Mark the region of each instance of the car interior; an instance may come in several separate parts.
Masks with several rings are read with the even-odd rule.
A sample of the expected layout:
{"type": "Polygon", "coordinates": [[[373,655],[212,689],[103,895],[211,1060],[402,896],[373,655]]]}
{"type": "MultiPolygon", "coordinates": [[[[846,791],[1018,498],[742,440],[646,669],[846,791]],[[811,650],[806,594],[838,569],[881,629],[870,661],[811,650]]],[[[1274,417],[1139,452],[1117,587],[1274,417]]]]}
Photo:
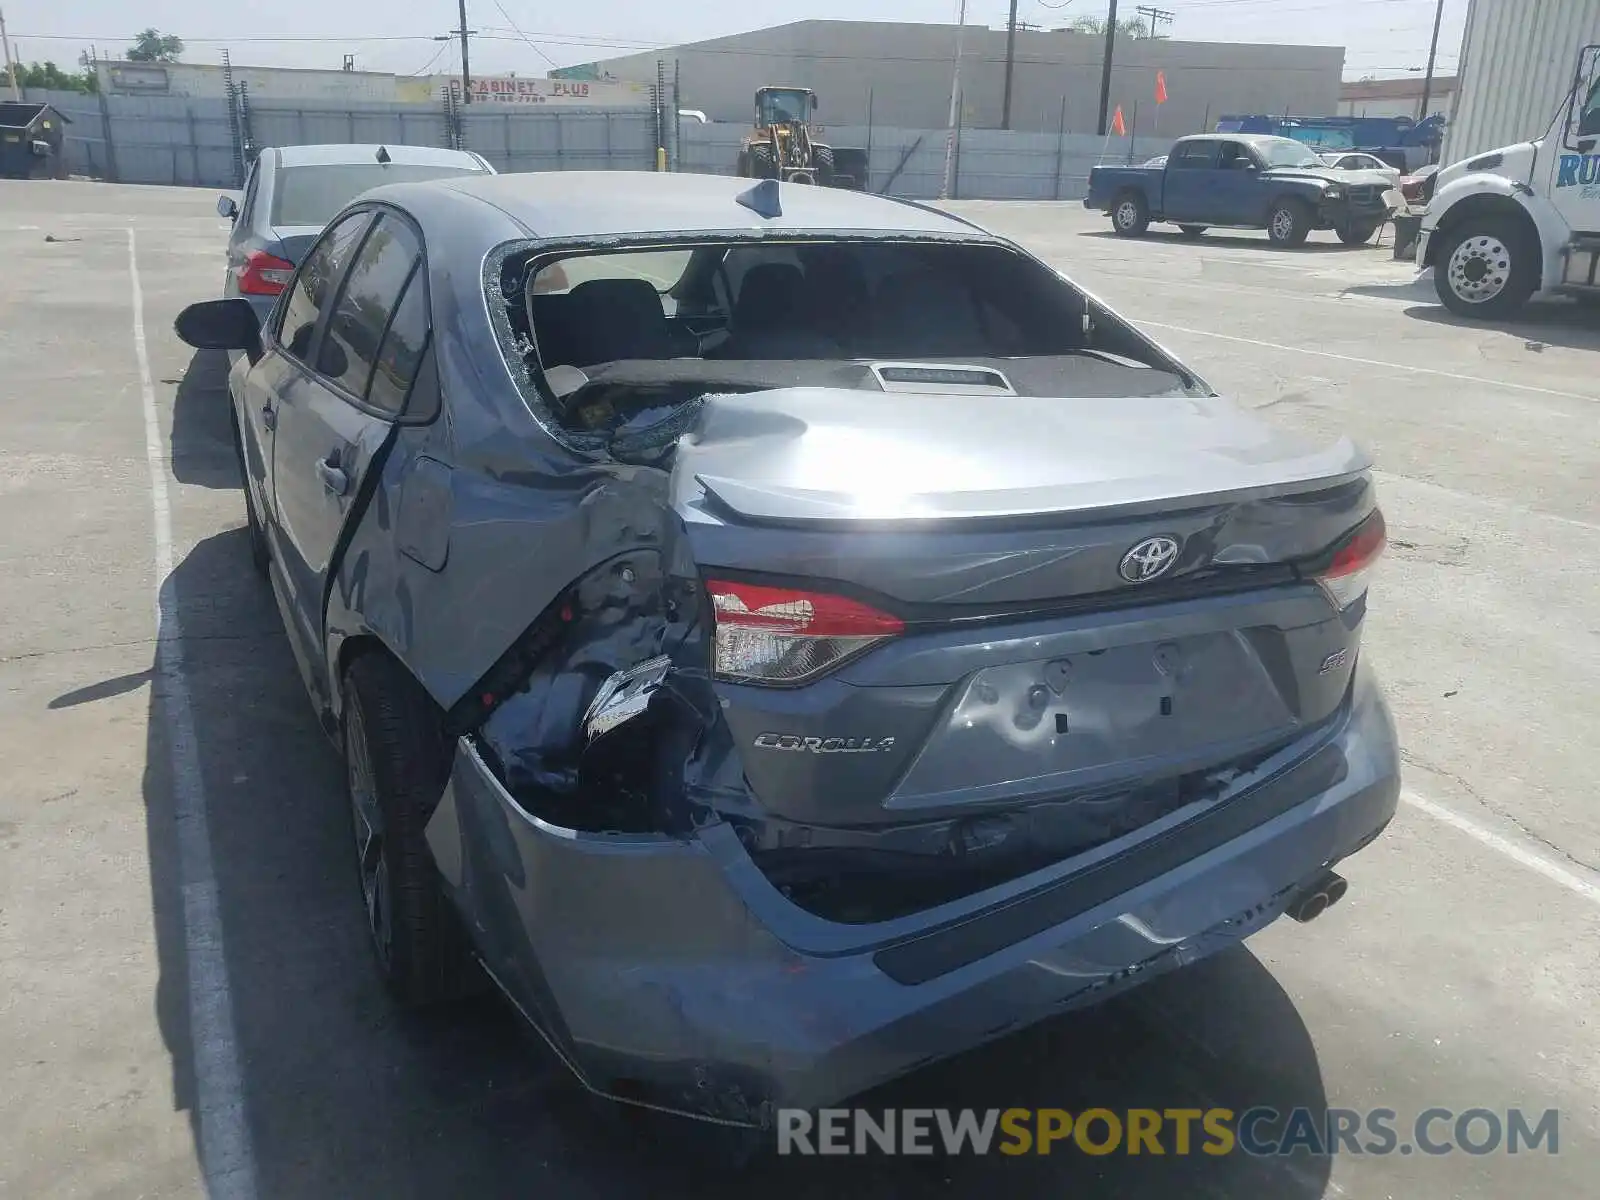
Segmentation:
{"type": "Polygon", "coordinates": [[[1194,382],[1055,273],[1003,246],[953,242],[831,239],[697,244],[551,256],[533,249],[504,263],[502,291],[517,356],[556,419],[571,429],[617,431],[710,394],[808,386],[975,395],[1134,396],[1182,392],[1194,382]]]}

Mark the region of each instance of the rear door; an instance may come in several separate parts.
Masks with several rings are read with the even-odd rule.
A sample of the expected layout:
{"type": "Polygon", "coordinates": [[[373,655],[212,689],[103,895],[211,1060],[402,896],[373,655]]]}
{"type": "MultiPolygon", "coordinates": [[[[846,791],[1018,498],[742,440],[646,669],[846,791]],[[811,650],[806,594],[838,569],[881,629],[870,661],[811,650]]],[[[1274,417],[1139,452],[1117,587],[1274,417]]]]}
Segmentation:
{"type": "Polygon", "coordinates": [[[1217,223],[1253,226],[1264,223],[1267,193],[1259,178],[1261,166],[1246,142],[1227,141],[1220,145],[1210,193],[1217,223]]]}
{"type": "Polygon", "coordinates": [[[407,218],[392,210],[382,210],[335,242],[318,243],[299,275],[307,278],[304,296],[321,287],[329,299],[319,304],[314,330],[297,361],[296,376],[281,392],[273,450],[274,507],[283,572],[302,644],[311,663],[320,663],[324,603],[331,571],[335,571],[342,537],[363,508],[371,489],[363,486],[386,449],[394,423],[403,412],[428,339],[429,310],[420,234],[407,218]],[[359,236],[359,246],[345,251],[343,238],[359,236]],[[348,258],[348,268],[340,272],[339,259],[348,258]]]}
{"type": "Polygon", "coordinates": [[[1197,139],[1178,143],[1169,157],[1165,173],[1162,218],[1170,221],[1201,223],[1215,218],[1216,205],[1211,193],[1218,142],[1211,139],[1197,139]]]}

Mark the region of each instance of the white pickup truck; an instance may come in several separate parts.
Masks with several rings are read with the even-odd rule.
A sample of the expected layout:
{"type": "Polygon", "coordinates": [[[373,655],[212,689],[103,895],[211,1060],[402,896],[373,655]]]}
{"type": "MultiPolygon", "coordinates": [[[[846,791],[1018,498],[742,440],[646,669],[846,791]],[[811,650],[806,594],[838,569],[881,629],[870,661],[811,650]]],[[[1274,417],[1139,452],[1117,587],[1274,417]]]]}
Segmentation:
{"type": "Polygon", "coordinates": [[[1539,292],[1600,295],[1600,44],[1581,49],[1571,91],[1542,139],[1484,153],[1439,171],[1423,220],[1417,251],[1417,266],[1434,269],[1435,288],[1443,304],[1460,315],[1487,318],[1506,317],[1539,292]]]}

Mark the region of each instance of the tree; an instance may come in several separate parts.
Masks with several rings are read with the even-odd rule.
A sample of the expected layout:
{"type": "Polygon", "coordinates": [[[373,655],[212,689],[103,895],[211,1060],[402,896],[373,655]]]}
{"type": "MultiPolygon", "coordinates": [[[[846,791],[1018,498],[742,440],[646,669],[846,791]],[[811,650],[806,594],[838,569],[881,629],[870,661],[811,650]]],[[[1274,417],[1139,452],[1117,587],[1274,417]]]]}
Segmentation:
{"type": "MultiPolygon", "coordinates": [[[[1072,21],[1069,27],[1072,31],[1102,37],[1106,34],[1106,19],[1101,17],[1081,16],[1072,21]]],[[[1134,38],[1145,38],[1148,31],[1142,18],[1135,17],[1117,21],[1117,31],[1119,35],[1134,38]]]]}
{"type": "Polygon", "coordinates": [[[134,43],[126,52],[126,60],[135,62],[176,63],[186,48],[181,37],[169,34],[164,35],[151,26],[135,35],[134,43]]]}
{"type": "MultiPolygon", "coordinates": [[[[16,68],[17,82],[22,89],[31,88],[45,90],[68,91],[80,93],[94,93],[98,91],[98,81],[93,72],[85,70],[79,73],[63,72],[54,62],[36,63],[30,64],[18,64],[16,68]]],[[[4,70],[0,68],[0,88],[10,89],[10,77],[4,70]]]]}

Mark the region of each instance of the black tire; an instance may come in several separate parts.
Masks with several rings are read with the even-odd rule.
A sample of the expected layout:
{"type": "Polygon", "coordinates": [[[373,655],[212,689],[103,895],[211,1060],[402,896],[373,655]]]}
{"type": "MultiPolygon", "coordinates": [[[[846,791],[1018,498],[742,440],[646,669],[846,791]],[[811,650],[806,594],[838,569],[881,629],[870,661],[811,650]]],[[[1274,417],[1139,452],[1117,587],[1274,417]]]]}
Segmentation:
{"type": "Polygon", "coordinates": [[[1442,303],[1457,315],[1480,319],[1504,318],[1520,309],[1539,287],[1541,267],[1537,241],[1517,220],[1492,214],[1479,217],[1470,217],[1444,231],[1434,261],[1435,289],[1442,303]]]}
{"type": "Polygon", "coordinates": [[[816,180],[819,185],[826,187],[834,186],[836,168],[834,152],[832,148],[827,146],[814,146],[814,162],[816,174],[816,180]]]}
{"type": "Polygon", "coordinates": [[[758,179],[778,178],[776,162],[771,146],[766,143],[753,143],[748,152],[750,177],[758,179]]]}
{"type": "Polygon", "coordinates": [[[1198,240],[1207,230],[1209,226],[1201,225],[1186,224],[1179,226],[1180,234],[1185,238],[1191,240],[1198,240]]]}
{"type": "Polygon", "coordinates": [[[1286,248],[1297,248],[1305,243],[1311,230],[1312,216],[1309,208],[1303,201],[1293,198],[1287,198],[1274,202],[1268,214],[1267,227],[1269,239],[1273,245],[1286,248]]]}
{"type": "Polygon", "coordinates": [[[1114,199],[1111,211],[1113,230],[1119,237],[1142,237],[1147,231],[1151,220],[1147,202],[1139,192],[1127,191],[1120,194],[1114,199]]]}
{"type": "Polygon", "coordinates": [[[1382,227],[1383,222],[1361,222],[1345,225],[1338,230],[1338,236],[1344,244],[1353,246],[1368,243],[1376,232],[1382,227]]]}
{"type": "Polygon", "coordinates": [[[264,580],[270,577],[270,551],[263,526],[257,510],[246,464],[241,435],[235,414],[232,420],[234,442],[246,513],[249,550],[252,566],[256,574],[264,580]]]}
{"type": "Polygon", "coordinates": [[[398,662],[378,651],[358,657],[345,672],[343,733],[347,794],[357,855],[357,870],[373,951],[385,983],[403,1004],[418,1007],[462,998],[483,990],[487,981],[473,959],[461,922],[445,898],[424,830],[446,783],[451,757],[438,708],[398,662]]]}

